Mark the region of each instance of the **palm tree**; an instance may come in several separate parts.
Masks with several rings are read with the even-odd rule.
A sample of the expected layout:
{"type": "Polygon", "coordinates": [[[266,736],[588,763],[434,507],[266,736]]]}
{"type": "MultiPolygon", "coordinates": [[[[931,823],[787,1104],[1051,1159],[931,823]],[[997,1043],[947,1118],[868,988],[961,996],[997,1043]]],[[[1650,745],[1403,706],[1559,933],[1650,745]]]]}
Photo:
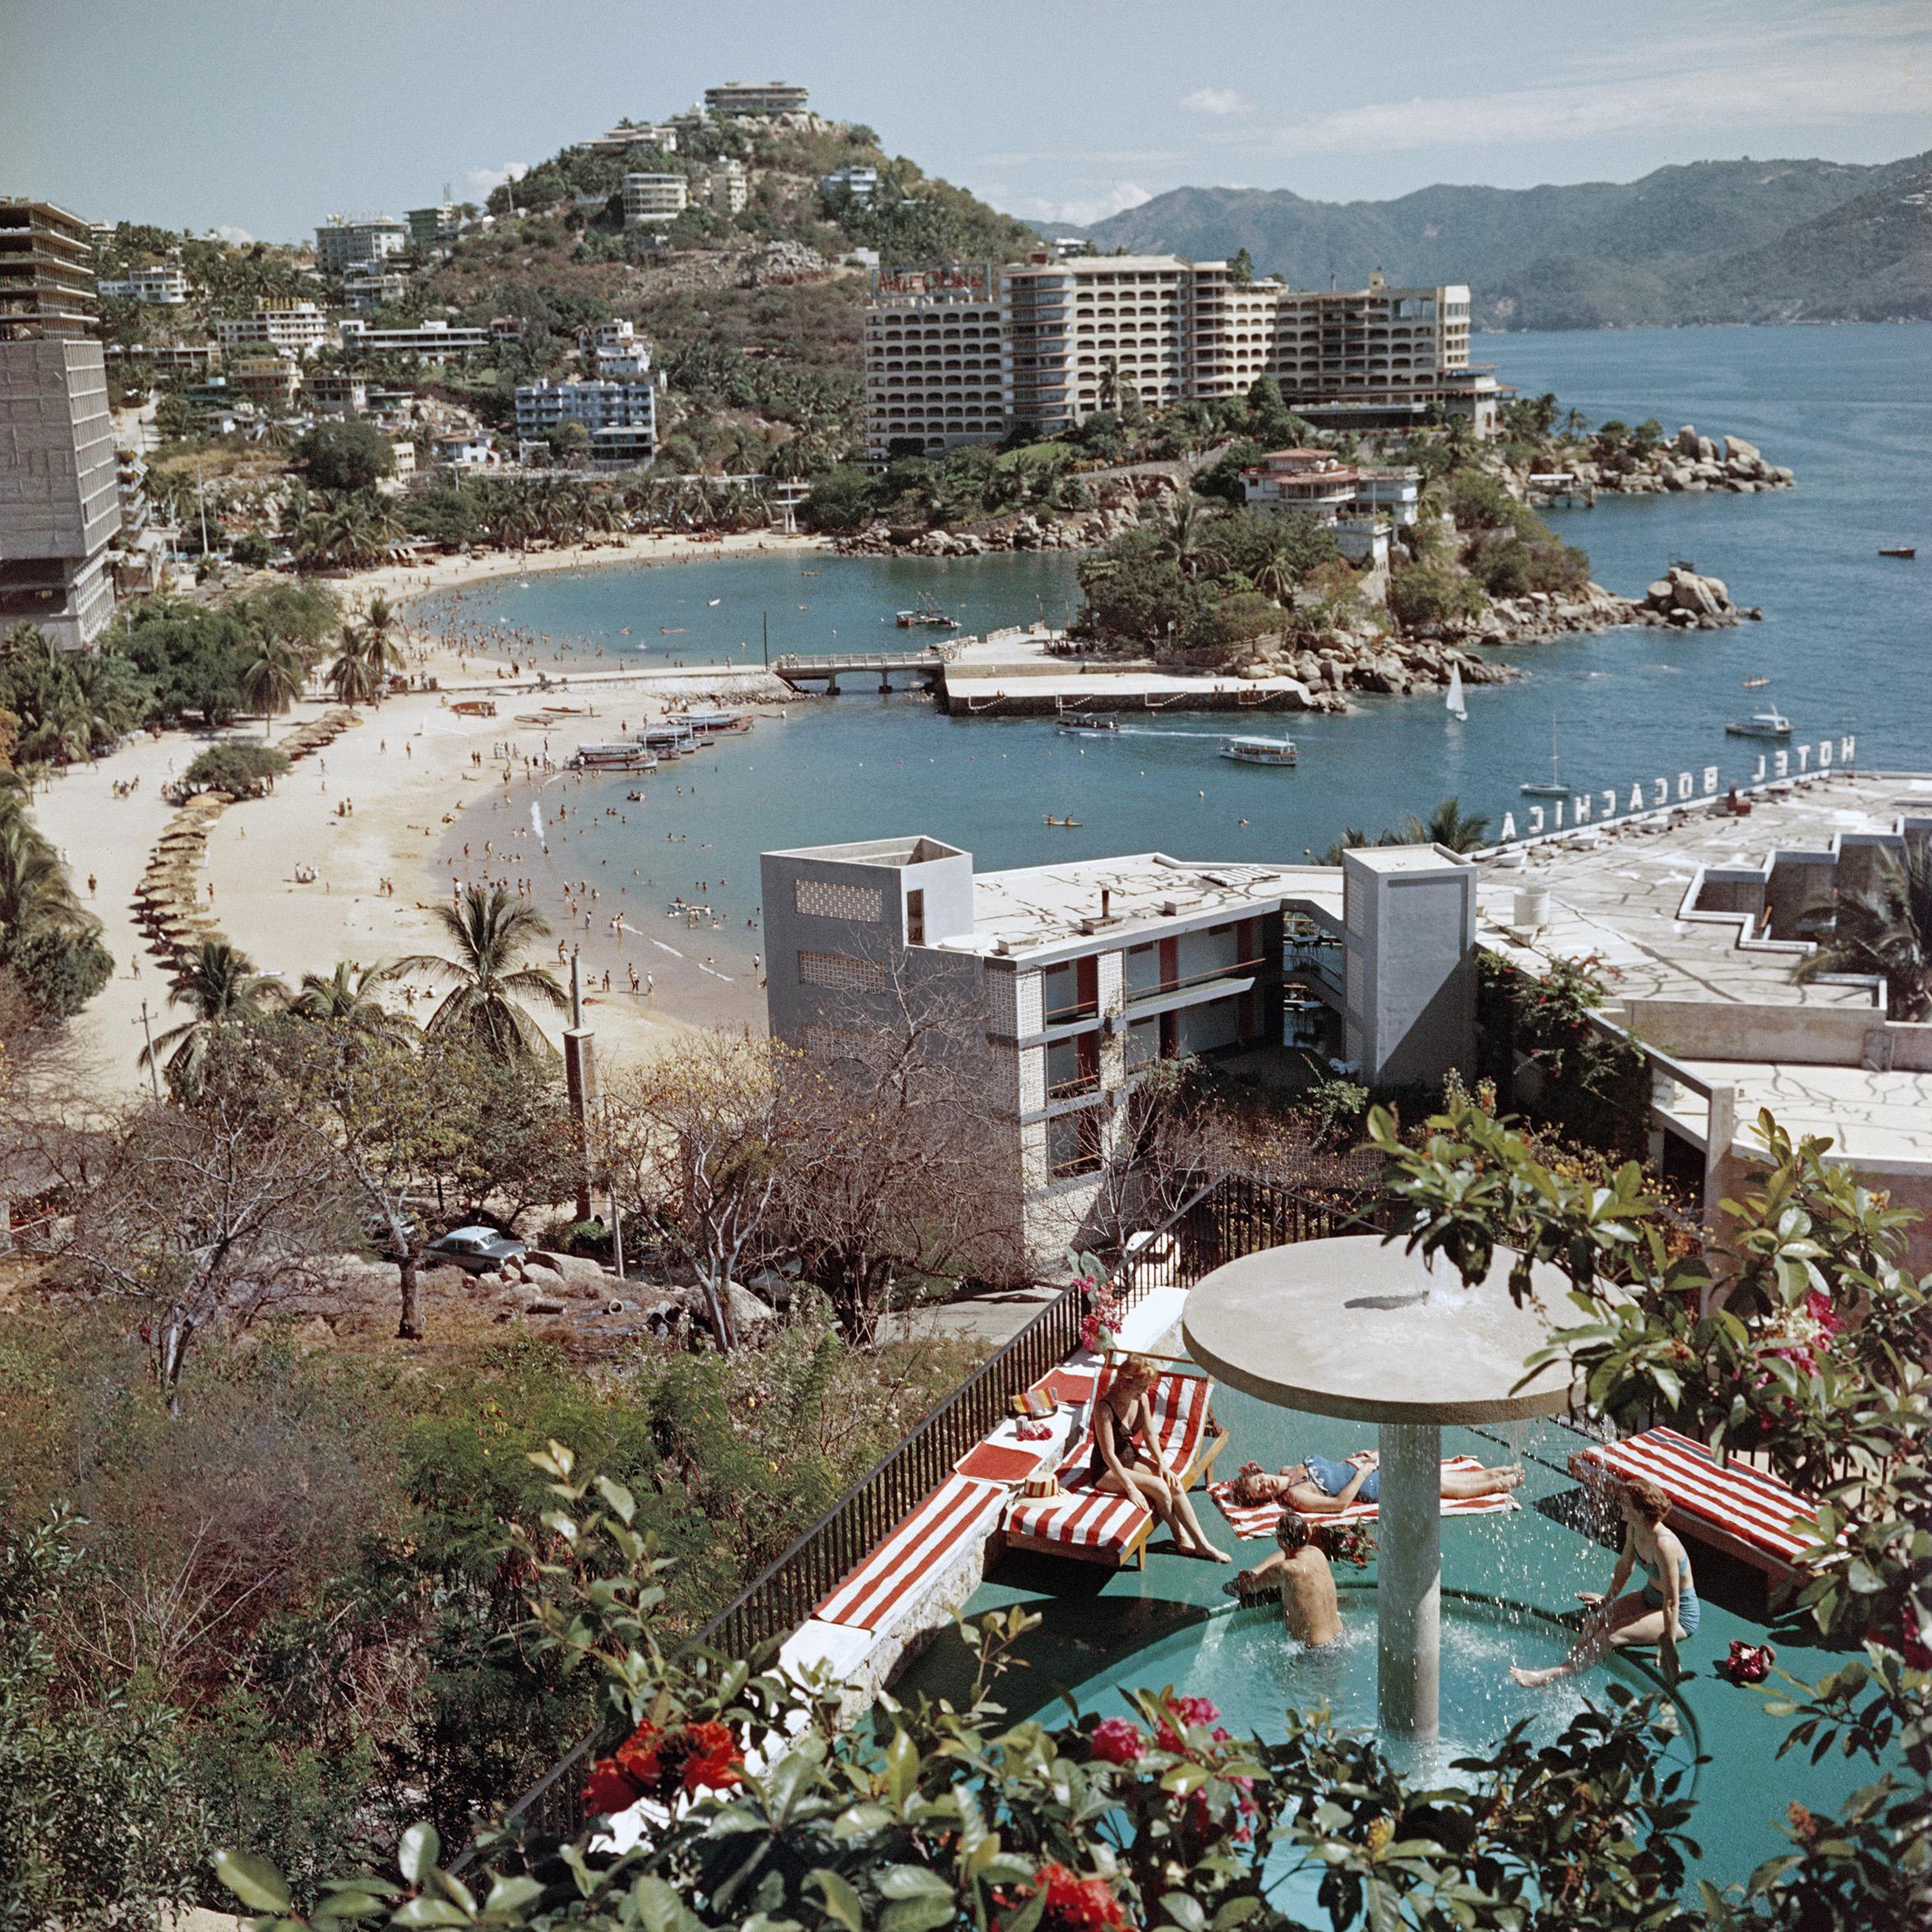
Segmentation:
{"type": "Polygon", "coordinates": [[[46,927],[75,927],[86,921],[67,876],[53,850],[23,813],[20,793],[12,792],[0,805],[0,934],[11,937],[46,927]]]}
{"type": "Polygon", "coordinates": [[[336,655],[328,664],[325,674],[330,690],[340,702],[351,706],[377,701],[379,679],[369,662],[359,636],[346,630],[336,655]]]}
{"type": "Polygon", "coordinates": [[[286,638],[259,632],[252,639],[252,654],[242,672],[241,689],[245,702],[260,709],[264,719],[265,737],[269,735],[270,716],[287,710],[303,690],[307,668],[299,649],[286,638]]]}
{"type": "Polygon", "coordinates": [[[1491,820],[1485,815],[1465,815],[1457,797],[1452,797],[1440,802],[1426,822],[1411,814],[1403,823],[1407,843],[1432,843],[1458,853],[1473,853],[1484,844],[1491,820]]]}
{"type": "Polygon", "coordinates": [[[1826,920],[1814,954],[1798,966],[1796,978],[1803,982],[1827,973],[1882,976],[1887,985],[1888,1016],[1907,1022],[1923,1021],[1932,1010],[1932,843],[1914,839],[1902,856],[1882,853],[1872,878],[1839,893],[1835,903],[1810,915],[1826,920]]]}
{"type": "Polygon", "coordinates": [[[245,1026],[258,1021],[287,996],[280,981],[257,972],[247,957],[228,941],[210,939],[181,954],[169,988],[170,1004],[185,1006],[193,1016],[155,1038],[140,1056],[139,1065],[147,1068],[165,1058],[168,1077],[178,1091],[191,1095],[198,1089],[208,1055],[218,1031],[227,1026],[245,1026]]]}
{"type": "Polygon", "coordinates": [[[550,1045],[520,1002],[531,1000],[556,1012],[567,1009],[568,997],[548,968],[517,964],[527,945],[550,933],[549,923],[534,907],[520,903],[506,889],[466,886],[455,905],[438,907],[437,915],[457,951],[454,959],[423,953],[401,959],[385,970],[390,978],[422,970],[452,984],[452,990],[426,1024],[428,1036],[467,1032],[490,1052],[505,1059],[548,1055],[550,1045]]]}
{"type": "Polygon", "coordinates": [[[375,1041],[402,1041],[411,1036],[415,1029],[407,1019],[389,1010],[379,995],[387,975],[382,968],[366,968],[356,972],[347,962],[339,962],[329,977],[306,972],[287,1009],[292,1016],[308,1023],[340,1027],[375,1041]]]}
{"type": "Polygon", "coordinates": [[[1209,517],[1204,500],[1188,491],[1177,497],[1154,526],[1165,552],[1174,560],[1183,575],[1192,575],[1197,568],[1209,517]]]}

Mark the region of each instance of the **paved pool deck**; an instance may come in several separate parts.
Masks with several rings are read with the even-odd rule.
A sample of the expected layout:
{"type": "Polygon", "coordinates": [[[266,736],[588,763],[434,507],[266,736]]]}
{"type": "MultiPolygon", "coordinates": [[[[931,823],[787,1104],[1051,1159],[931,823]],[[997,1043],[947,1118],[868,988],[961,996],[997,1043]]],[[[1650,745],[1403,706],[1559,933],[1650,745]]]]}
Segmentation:
{"type": "MultiPolygon", "coordinates": [[[[1777,1759],[1788,1722],[1767,1715],[1763,1693],[1732,1686],[1712,1673],[1735,1637],[1760,1643],[1770,1629],[1781,1666],[1812,1680],[1843,1659],[1788,1615],[1768,1625],[1761,1577],[1691,1544],[1703,1618],[1682,1653],[1689,1675],[1677,1690],[1708,1760],[1697,1774],[1698,1810],[1689,1830],[1703,1850],[1695,1873],[1722,1883],[1742,1880],[1759,1861],[1789,1847],[1778,1828],[1788,1799],[1831,1813],[1851,1788],[1876,1775],[1867,1762],[1833,1758],[1813,1766],[1802,1751],[1777,1759]]],[[[1042,1613],[1043,1625],[1021,1646],[1028,1668],[1005,1676],[996,1694],[1012,1715],[1064,1721],[1061,1694],[1103,1682],[1158,1689],[1165,1660],[1150,1657],[1144,1683],[1135,1657],[1212,1619],[1238,1614],[1221,1588],[1230,1570],[1176,1555],[1164,1533],[1158,1535],[1144,1569],[1112,1572],[1077,1562],[1015,1554],[1001,1559],[963,1608],[967,1617],[1018,1603],[1042,1613]]],[[[1606,1588],[1616,1554],[1565,1465],[1585,1438],[1560,1422],[1444,1430],[1442,1454],[1470,1454],[1488,1464],[1526,1462],[1521,1511],[1443,1522],[1444,1589],[1527,1604],[1551,1616],[1574,1619],[1577,1590],[1606,1588]]],[[[1230,1475],[1246,1459],[1278,1467],[1310,1450],[1338,1458],[1375,1442],[1373,1427],[1280,1409],[1223,1387],[1214,1395],[1215,1412],[1232,1433],[1220,1465],[1230,1475]]],[[[971,1683],[971,1662],[954,1634],[948,1631],[899,1675],[894,1694],[961,1696],[971,1683]]],[[[1240,1543],[1204,1491],[1195,1500],[1212,1537],[1246,1565],[1271,1547],[1266,1541],[1240,1543]]],[[[1374,1579],[1374,1568],[1343,1573],[1343,1582],[1374,1579]]]]}

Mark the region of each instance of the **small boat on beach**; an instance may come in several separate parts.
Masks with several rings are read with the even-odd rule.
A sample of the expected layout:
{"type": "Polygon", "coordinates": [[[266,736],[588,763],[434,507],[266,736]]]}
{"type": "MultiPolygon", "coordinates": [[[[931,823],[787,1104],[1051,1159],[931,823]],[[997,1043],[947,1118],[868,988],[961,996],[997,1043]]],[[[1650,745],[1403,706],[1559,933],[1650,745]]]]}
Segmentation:
{"type": "Polygon", "coordinates": [[[1268,766],[1292,767],[1297,762],[1297,747],[1292,739],[1277,739],[1251,736],[1236,736],[1223,739],[1218,747],[1218,756],[1234,761],[1268,766]]]}
{"type": "Polygon", "coordinates": [[[714,710],[689,710],[678,714],[678,720],[695,735],[707,737],[749,732],[755,720],[751,714],[717,709],[714,710]]]}
{"type": "Polygon", "coordinates": [[[1117,733],[1121,728],[1118,718],[1113,714],[1070,713],[1060,715],[1057,720],[1059,728],[1064,731],[1085,733],[1117,733]]]}
{"type": "Polygon", "coordinates": [[[1725,728],[1727,735],[1755,738],[1779,739],[1788,737],[1792,734],[1793,726],[1774,706],[1768,709],[1754,713],[1748,720],[1729,722],[1725,728]]]}
{"type": "Polygon", "coordinates": [[[567,761],[567,769],[583,770],[613,770],[635,773],[652,770],[659,760],[649,749],[631,741],[580,744],[567,761]]]}
{"type": "Polygon", "coordinates": [[[1883,557],[1909,560],[1916,558],[1916,552],[1915,546],[1893,546],[1890,547],[1879,547],[1878,553],[1883,557]]]}

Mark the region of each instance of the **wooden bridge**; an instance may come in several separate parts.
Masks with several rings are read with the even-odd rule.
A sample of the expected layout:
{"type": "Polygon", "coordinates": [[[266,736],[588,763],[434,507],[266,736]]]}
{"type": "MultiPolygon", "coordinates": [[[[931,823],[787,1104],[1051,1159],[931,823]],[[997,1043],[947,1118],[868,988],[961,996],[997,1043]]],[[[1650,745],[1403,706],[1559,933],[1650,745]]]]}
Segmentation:
{"type": "Polygon", "coordinates": [[[795,690],[809,684],[823,683],[826,696],[838,696],[839,677],[877,677],[880,693],[890,691],[895,674],[928,690],[936,686],[946,659],[940,650],[930,649],[904,653],[853,653],[815,656],[782,655],[773,660],[771,669],[775,676],[795,690]]]}

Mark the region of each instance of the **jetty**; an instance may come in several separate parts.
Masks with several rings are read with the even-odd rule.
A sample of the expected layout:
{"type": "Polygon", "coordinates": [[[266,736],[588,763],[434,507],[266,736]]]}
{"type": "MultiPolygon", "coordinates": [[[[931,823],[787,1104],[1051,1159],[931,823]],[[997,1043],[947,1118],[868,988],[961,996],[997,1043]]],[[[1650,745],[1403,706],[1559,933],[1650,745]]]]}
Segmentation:
{"type": "Polygon", "coordinates": [[[892,691],[894,677],[900,677],[907,688],[936,689],[945,669],[945,659],[942,651],[931,649],[912,653],[848,653],[807,656],[787,654],[772,660],[771,673],[794,692],[809,686],[822,686],[826,696],[838,696],[839,677],[876,679],[879,693],[892,691]]]}
{"type": "Polygon", "coordinates": [[[952,715],[964,717],[1047,716],[1071,718],[1096,710],[1122,714],[1166,710],[1239,711],[1310,709],[1309,688],[1300,678],[1283,675],[1250,677],[1232,672],[1207,673],[1157,662],[1105,658],[1084,659],[1070,651],[1064,633],[1034,626],[959,640],[947,649],[938,686],[942,706],[952,715]]]}

